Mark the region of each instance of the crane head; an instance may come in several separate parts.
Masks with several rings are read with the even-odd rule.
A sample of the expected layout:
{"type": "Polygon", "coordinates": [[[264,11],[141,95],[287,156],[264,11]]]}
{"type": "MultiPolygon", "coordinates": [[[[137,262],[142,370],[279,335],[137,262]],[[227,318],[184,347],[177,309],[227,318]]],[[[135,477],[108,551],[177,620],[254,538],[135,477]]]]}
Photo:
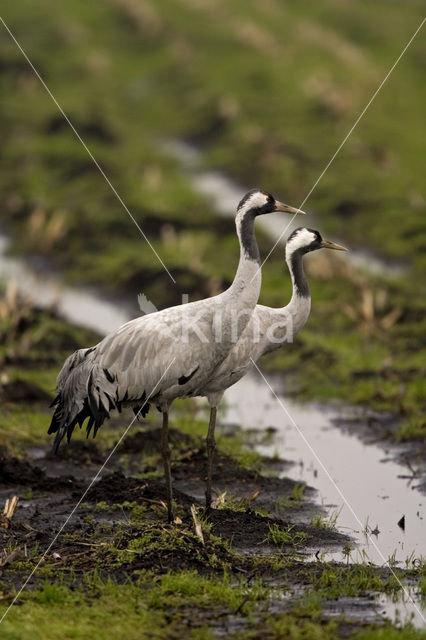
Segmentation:
{"type": "Polygon", "coordinates": [[[247,192],[238,205],[237,210],[237,214],[244,214],[249,212],[255,216],[276,212],[283,212],[291,214],[305,214],[302,210],[294,208],[275,199],[273,195],[265,191],[254,189],[247,192]]]}
{"type": "Polygon", "coordinates": [[[323,248],[326,248],[341,251],[348,251],[345,247],[336,243],[323,239],[319,231],[307,228],[297,228],[288,238],[286,245],[286,258],[295,253],[295,252],[306,253],[323,248]]]}

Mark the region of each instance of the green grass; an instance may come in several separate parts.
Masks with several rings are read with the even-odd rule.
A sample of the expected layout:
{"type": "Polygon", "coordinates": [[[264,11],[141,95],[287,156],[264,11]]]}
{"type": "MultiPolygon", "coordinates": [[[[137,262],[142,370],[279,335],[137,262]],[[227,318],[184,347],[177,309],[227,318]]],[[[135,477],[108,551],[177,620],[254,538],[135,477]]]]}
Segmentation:
{"type": "Polygon", "coordinates": [[[232,611],[237,609],[242,604],[242,599],[252,602],[262,600],[268,595],[268,589],[256,583],[249,587],[243,582],[237,585],[225,575],[222,579],[204,577],[193,571],[175,573],[168,573],[160,577],[152,590],[148,601],[153,607],[158,608],[187,605],[192,603],[201,609],[206,608],[214,604],[223,606],[232,611]]]}
{"type": "Polygon", "coordinates": [[[139,638],[167,638],[165,613],[148,607],[143,594],[139,588],[132,586],[118,586],[111,583],[105,583],[90,598],[83,590],[71,591],[63,587],[47,584],[41,591],[27,595],[24,606],[13,608],[2,625],[2,637],[8,640],[15,640],[26,638],[30,635],[36,639],[64,640],[70,638],[83,638],[96,637],[100,639],[114,637],[123,639],[133,637],[136,629],[139,638]],[[75,611],[76,615],[70,615],[70,611],[75,611]]]}
{"type": "Polygon", "coordinates": [[[336,523],[339,515],[339,511],[337,510],[328,515],[327,517],[323,515],[319,514],[312,517],[311,524],[312,527],[325,529],[336,530],[337,528],[336,523]]]}
{"type": "Polygon", "coordinates": [[[12,453],[19,455],[22,451],[22,444],[40,444],[47,441],[47,429],[49,422],[49,414],[47,408],[39,408],[33,407],[30,409],[13,406],[5,408],[0,418],[0,441],[3,446],[7,446],[12,453]]]}
{"type": "Polygon", "coordinates": [[[283,530],[278,524],[274,524],[269,527],[269,533],[267,539],[267,541],[271,542],[278,546],[290,545],[291,546],[296,546],[304,544],[309,539],[309,535],[305,532],[299,531],[293,531],[295,525],[289,525],[283,530]]]}
{"type": "Polygon", "coordinates": [[[348,566],[336,565],[326,565],[313,582],[313,590],[322,598],[326,598],[331,599],[341,597],[359,597],[373,592],[396,593],[400,591],[401,585],[399,581],[390,573],[385,576],[380,574],[376,567],[364,563],[362,564],[348,566]]]}
{"type": "Polygon", "coordinates": [[[281,514],[284,515],[288,507],[294,506],[301,502],[305,499],[304,494],[306,487],[306,485],[302,483],[296,483],[293,487],[291,492],[288,496],[279,498],[277,501],[277,506],[281,514]]]}
{"type": "Polygon", "coordinates": [[[4,622],[2,632],[6,640],[25,638],[30,631],[34,638],[64,639],[73,638],[81,639],[90,637],[110,638],[111,634],[117,638],[174,638],[183,633],[188,638],[214,638],[213,632],[207,629],[207,624],[217,616],[231,616],[233,611],[239,610],[239,616],[246,620],[258,600],[265,599],[265,589],[255,585],[249,588],[244,583],[232,585],[226,580],[202,577],[193,572],[168,573],[158,578],[146,571],[140,577],[137,584],[118,585],[111,581],[104,582],[97,580],[87,587],[70,590],[63,586],[47,583],[40,590],[24,594],[22,607],[13,607],[4,622]]]}
{"type": "MultiPolygon", "coordinates": [[[[55,583],[47,580],[39,589],[23,592],[20,606],[13,607],[3,622],[2,635],[6,640],[26,638],[30,632],[33,638],[65,639],[72,638],[80,640],[95,636],[101,638],[164,638],[184,637],[205,639],[215,637],[213,623],[222,617],[226,623],[238,616],[238,623],[231,638],[276,638],[332,640],[339,638],[339,625],[345,621],[340,619],[328,621],[322,618],[321,603],[327,589],[327,597],[332,597],[335,581],[330,579],[330,570],[324,580],[325,569],[316,592],[309,592],[285,611],[270,612],[265,602],[274,597],[274,591],[258,582],[249,585],[245,580],[237,581],[228,577],[203,576],[194,571],[178,571],[156,575],[149,571],[141,571],[135,581],[122,584],[100,578],[98,573],[87,574],[82,585],[68,585],[65,580],[55,583]]],[[[360,571],[346,569],[336,578],[342,582],[342,594],[350,595],[364,593],[365,589],[382,590],[383,584],[372,579],[374,568],[364,568],[360,571]],[[358,583],[354,589],[348,590],[347,585],[351,582],[358,583]],[[370,574],[367,580],[361,580],[361,573],[370,574]]],[[[355,634],[355,638],[400,638],[404,640],[417,640],[425,634],[408,627],[400,629],[370,625],[355,634]]]]}

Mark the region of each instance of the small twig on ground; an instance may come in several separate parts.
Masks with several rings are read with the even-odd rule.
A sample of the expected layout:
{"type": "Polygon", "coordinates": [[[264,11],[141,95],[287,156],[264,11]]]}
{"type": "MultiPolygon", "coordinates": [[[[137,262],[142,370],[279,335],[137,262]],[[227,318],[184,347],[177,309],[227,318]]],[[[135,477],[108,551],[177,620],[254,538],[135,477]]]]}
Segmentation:
{"type": "Polygon", "coordinates": [[[16,509],[18,505],[19,500],[18,496],[14,495],[11,499],[6,499],[5,506],[3,510],[3,514],[1,514],[0,523],[0,527],[6,529],[10,527],[10,523],[12,519],[16,509]]]}
{"type": "Polygon", "coordinates": [[[226,491],[226,489],[224,492],[219,494],[216,499],[212,502],[212,508],[217,508],[225,503],[226,491]]]}
{"type": "Polygon", "coordinates": [[[204,538],[202,530],[201,524],[197,516],[196,509],[194,504],[192,504],[191,507],[191,513],[194,523],[195,530],[196,534],[199,538],[201,541],[203,545],[204,543],[204,538]]]}
{"type": "Polygon", "coordinates": [[[248,502],[252,502],[256,500],[260,495],[260,490],[256,490],[248,499],[248,502]]]}

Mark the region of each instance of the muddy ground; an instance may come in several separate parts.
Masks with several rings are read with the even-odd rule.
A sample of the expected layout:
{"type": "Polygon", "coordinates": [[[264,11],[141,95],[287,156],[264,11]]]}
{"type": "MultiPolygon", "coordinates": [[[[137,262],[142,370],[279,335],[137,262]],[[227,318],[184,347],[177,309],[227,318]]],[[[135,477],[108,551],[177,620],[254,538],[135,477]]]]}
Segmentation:
{"type": "MultiPolygon", "coordinates": [[[[269,477],[243,467],[226,455],[217,454],[213,483],[218,494],[231,491],[237,507],[213,509],[209,518],[212,534],[229,543],[237,552],[247,556],[272,553],[277,546],[267,541],[270,527],[275,525],[286,531],[290,526],[292,536],[303,532],[302,543],[283,545],[284,552],[292,552],[297,548],[305,553],[313,553],[332,547],[336,549],[344,545],[346,537],[335,531],[307,525],[318,508],[311,500],[315,492],[310,487],[303,492],[306,499],[295,501],[292,497],[296,483],[291,480],[269,477]]],[[[1,531],[2,546],[12,543],[26,548],[28,554],[36,543],[43,549],[49,544],[76,503],[83,495],[105,458],[95,443],[75,440],[56,457],[45,446],[32,451],[37,456],[20,459],[3,452],[0,458],[0,501],[17,494],[20,499],[20,506],[8,528],[1,531]]],[[[160,429],[154,428],[144,432],[140,430],[124,439],[116,453],[85,496],[83,504],[72,518],[50,553],[58,553],[68,566],[89,568],[97,566],[97,557],[93,555],[90,545],[85,550],[81,545],[106,523],[114,527],[126,518],[126,508],[119,507],[124,503],[143,506],[150,522],[166,527],[165,488],[162,478],[149,479],[135,476],[144,472],[149,475],[150,465],[141,464],[141,456],[153,454],[159,445],[160,429]]],[[[193,527],[190,505],[195,504],[202,518],[205,465],[205,453],[193,445],[195,440],[176,431],[171,431],[171,444],[179,447],[179,460],[173,464],[175,511],[182,523],[174,526],[193,527]]],[[[168,553],[166,558],[144,558],[138,566],[149,566],[158,563],[160,570],[198,565],[198,561],[191,558],[180,558],[168,553]]],[[[107,572],[115,576],[116,570],[112,566],[107,572]]]]}
{"type": "MultiPolygon", "coordinates": [[[[235,580],[257,581],[290,594],[283,602],[281,595],[269,598],[268,615],[274,615],[292,607],[303,592],[322,580],[332,563],[322,563],[320,554],[326,550],[344,550],[350,539],[332,528],[312,525],[313,517],[322,511],[315,503],[315,490],[273,475],[286,464],[276,460],[258,460],[249,468],[218,450],[213,481],[216,493],[224,501],[206,518],[203,507],[205,460],[203,443],[200,438],[171,429],[176,523],[166,524],[165,491],[158,452],[160,429],[155,425],[139,425],[125,437],[93,486],[86,490],[105,459],[101,434],[95,442],[76,438],[55,457],[47,445],[29,446],[22,457],[12,456],[4,447],[0,455],[0,504],[15,495],[19,496],[19,505],[12,519],[0,529],[2,599],[10,600],[41,558],[40,566],[29,581],[27,589],[39,588],[45,581],[66,580],[75,587],[84,583],[86,575],[95,569],[104,578],[112,578],[119,583],[135,580],[143,569],[159,575],[172,571],[193,570],[205,576],[230,575],[235,580]],[[195,504],[204,540],[198,537],[191,508],[195,504]],[[54,543],[50,545],[79,500],[81,504],[54,543]]],[[[339,635],[347,635],[363,624],[381,621],[374,599],[367,589],[362,597],[332,597],[322,602],[324,619],[340,616],[339,635]]],[[[244,630],[248,620],[225,608],[218,618],[216,612],[204,613],[204,621],[219,635],[244,630]]],[[[381,579],[386,582],[390,572],[380,569],[381,579]]]]}

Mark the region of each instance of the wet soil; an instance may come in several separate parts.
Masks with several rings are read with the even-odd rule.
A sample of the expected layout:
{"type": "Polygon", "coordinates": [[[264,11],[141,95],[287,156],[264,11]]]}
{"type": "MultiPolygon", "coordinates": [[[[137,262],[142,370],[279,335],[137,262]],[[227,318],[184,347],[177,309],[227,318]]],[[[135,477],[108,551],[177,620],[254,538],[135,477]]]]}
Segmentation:
{"type": "MultiPolygon", "coordinates": [[[[170,525],[166,521],[166,492],[159,460],[160,429],[156,425],[138,427],[123,440],[93,486],[85,492],[106,458],[101,437],[94,441],[75,438],[54,457],[49,446],[28,447],[19,458],[10,454],[5,447],[0,452],[0,506],[14,495],[19,496],[19,505],[10,522],[3,518],[0,523],[0,579],[9,594],[21,586],[46,550],[46,554],[28,584],[29,589],[42,585],[45,580],[72,579],[74,585],[84,585],[88,572],[94,570],[121,583],[138,578],[140,571],[147,570],[160,575],[172,570],[194,570],[201,574],[222,576],[224,570],[237,581],[259,579],[278,592],[268,600],[269,614],[292,608],[303,591],[319,579],[325,566],[319,558],[323,551],[341,551],[350,538],[336,531],[311,525],[312,516],[322,511],[315,502],[315,488],[306,486],[301,499],[295,498],[299,482],[273,475],[290,464],[275,460],[259,459],[259,468],[245,468],[237,460],[218,450],[215,461],[213,485],[218,497],[225,492],[233,501],[212,510],[207,521],[204,511],[204,479],[206,463],[203,440],[171,428],[170,435],[172,454],[176,522],[170,525]],[[191,510],[192,505],[196,506],[204,536],[203,542],[197,537],[191,510]],[[271,528],[291,535],[286,542],[273,543],[271,528]],[[52,546],[52,542],[82,496],[82,502],[52,546]],[[319,561],[307,562],[303,558],[316,556],[319,561]]],[[[362,598],[340,599],[324,604],[324,616],[345,615],[348,633],[361,623],[380,620],[374,598],[368,595],[362,598]]],[[[219,636],[246,625],[244,617],[224,611],[223,619],[217,620],[217,612],[204,611],[204,615],[219,636]]],[[[121,417],[112,419],[111,428],[118,427],[121,417]]]]}
{"type": "MultiPolygon", "coordinates": [[[[47,560],[62,558],[67,567],[84,570],[99,567],[99,553],[93,553],[93,549],[112,540],[110,531],[100,532],[103,525],[117,526],[128,517],[125,504],[144,506],[143,522],[159,528],[181,527],[183,536],[193,529],[191,505],[196,504],[202,517],[203,503],[205,457],[192,438],[176,431],[171,432],[172,447],[179,443],[179,459],[173,464],[174,498],[181,523],[167,526],[165,509],[166,493],[163,479],[135,477],[137,466],[144,469],[140,454],[148,454],[158,449],[160,430],[155,428],[129,435],[120,446],[118,453],[84,497],[84,502],[68,522],[63,533],[49,551],[47,560]]],[[[84,493],[105,457],[94,442],[74,440],[55,457],[47,448],[30,449],[27,457],[20,459],[10,455],[4,449],[0,455],[0,503],[16,494],[19,498],[19,506],[7,527],[0,528],[0,547],[4,549],[18,546],[28,557],[37,549],[46,549],[74,506],[84,493]]],[[[229,456],[218,453],[213,483],[218,493],[232,489],[233,500],[238,501],[237,508],[213,509],[209,517],[211,531],[225,556],[231,557],[231,550],[248,557],[275,553],[277,548],[268,538],[270,527],[275,525],[284,530],[291,527],[291,534],[304,533],[307,541],[297,549],[341,548],[347,538],[338,532],[310,526],[311,513],[319,509],[307,498],[292,505],[292,492],[296,483],[290,480],[264,476],[259,472],[243,468],[229,456]],[[285,502],[286,506],[280,518],[276,505],[285,502]]],[[[165,554],[143,555],[136,564],[132,558],[131,569],[144,567],[160,571],[176,568],[200,567],[199,553],[192,557],[191,546],[184,548],[166,549],[165,554]]],[[[141,535],[140,521],[133,527],[126,527],[120,546],[125,549],[132,539],[141,535]]],[[[123,566],[107,568],[110,574],[117,577],[123,573],[123,566]]],[[[296,551],[294,544],[281,545],[280,553],[296,551]]],[[[19,571],[9,578],[20,583],[19,571]]],[[[313,489],[308,489],[306,495],[313,495],[313,489]]]]}

